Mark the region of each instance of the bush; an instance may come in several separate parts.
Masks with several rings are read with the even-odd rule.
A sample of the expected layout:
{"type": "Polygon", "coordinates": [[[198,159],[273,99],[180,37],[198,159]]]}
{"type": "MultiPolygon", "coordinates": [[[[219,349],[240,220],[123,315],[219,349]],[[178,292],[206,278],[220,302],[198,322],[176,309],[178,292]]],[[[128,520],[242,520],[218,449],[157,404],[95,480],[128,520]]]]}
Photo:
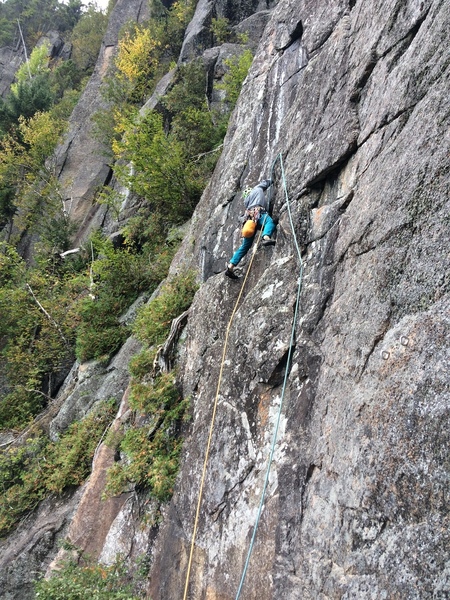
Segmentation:
{"type": "Polygon", "coordinates": [[[187,309],[191,303],[198,286],[195,280],[195,276],[193,272],[188,272],[179,275],[171,279],[164,284],[159,295],[153,300],[145,306],[140,309],[133,325],[133,332],[138,339],[149,345],[161,344],[167,336],[171,325],[171,321],[187,309]]]}
{"type": "Polygon", "coordinates": [[[127,249],[121,250],[114,250],[111,243],[105,241],[100,249],[104,254],[92,264],[93,275],[95,283],[91,291],[95,298],[87,297],[82,300],[79,307],[80,323],[77,331],[76,346],[76,356],[82,362],[92,359],[97,359],[111,356],[121,345],[129,334],[129,329],[118,321],[121,315],[143,291],[152,292],[157,286],[166,273],[169,261],[164,253],[164,260],[154,259],[150,260],[147,254],[136,254],[127,249]]]}
{"type": "Polygon", "coordinates": [[[119,445],[120,450],[126,455],[126,461],[112,466],[108,471],[107,495],[119,494],[131,483],[147,488],[152,496],[161,502],[167,501],[171,496],[175,479],[178,471],[182,441],[178,434],[178,427],[187,407],[187,401],[183,400],[175,385],[174,376],[169,373],[158,377],[152,385],[134,382],[130,399],[130,405],[150,417],[150,423],[139,428],[131,427],[125,433],[119,445]]]}
{"type": "Polygon", "coordinates": [[[211,30],[213,34],[215,40],[218,45],[222,44],[230,40],[231,32],[228,18],[222,17],[217,18],[212,18],[211,25],[211,30]]]}
{"type": "Polygon", "coordinates": [[[68,561],[63,564],[62,568],[52,574],[51,578],[47,580],[43,579],[35,584],[36,597],[40,600],[138,600],[138,596],[133,595],[132,584],[128,582],[124,568],[118,564],[111,566],[94,565],[82,566],[73,561],[68,561]]]}
{"type": "Polygon", "coordinates": [[[53,103],[54,97],[51,88],[50,77],[48,71],[35,76],[32,80],[28,80],[22,81],[17,84],[16,92],[10,94],[4,102],[4,106],[1,113],[0,130],[7,131],[12,125],[17,123],[20,117],[29,118],[39,111],[45,111],[49,109],[53,103]]]}
{"type": "Polygon", "coordinates": [[[102,12],[97,10],[95,4],[89,4],[87,9],[73,29],[71,37],[71,41],[73,46],[72,53],[72,59],[78,70],[88,74],[92,73],[98,57],[103,37],[108,23],[108,16],[102,12]]]}
{"type": "Polygon", "coordinates": [[[0,537],[8,533],[21,517],[25,513],[33,509],[40,501],[51,493],[60,494],[65,488],[82,484],[90,472],[91,464],[95,449],[105,429],[113,419],[116,409],[113,402],[106,402],[99,405],[81,421],[72,424],[58,442],[51,442],[43,435],[28,439],[24,445],[19,447],[11,447],[0,455],[0,537]]]}
{"type": "MultiPolygon", "coordinates": [[[[126,430],[117,447],[126,455],[126,461],[114,465],[108,472],[108,481],[106,493],[114,495],[120,493],[131,483],[148,488],[152,496],[161,502],[167,501],[171,496],[178,469],[182,443],[179,433],[181,421],[185,414],[188,403],[181,395],[176,385],[174,375],[170,373],[161,374],[154,379],[150,380],[155,351],[144,347],[142,352],[133,359],[130,366],[133,377],[130,396],[130,407],[146,417],[146,424],[139,427],[131,427],[126,430]]],[[[162,288],[158,297],[140,310],[133,329],[140,340],[149,345],[161,343],[169,332],[172,319],[178,316],[190,306],[197,287],[193,273],[185,273],[169,280],[162,288]]]]}
{"type": "Polygon", "coordinates": [[[244,80],[252,63],[253,57],[251,50],[247,49],[239,56],[224,61],[229,70],[223,77],[223,82],[219,87],[225,91],[227,100],[232,107],[235,105],[239,96],[242,86],[244,80]]]}
{"type": "Polygon", "coordinates": [[[164,218],[166,224],[165,229],[175,224],[181,224],[189,218],[199,197],[195,182],[191,176],[191,170],[186,160],[182,143],[173,136],[167,135],[164,130],[162,116],[155,112],[150,112],[139,123],[138,128],[133,121],[127,124],[125,137],[119,142],[113,143],[113,149],[117,160],[126,166],[116,166],[115,172],[121,181],[136,193],[148,201],[152,211],[164,218]],[[127,165],[133,162],[134,170],[131,174],[127,165]]]}
{"type": "Polygon", "coordinates": [[[25,264],[16,258],[10,246],[2,258],[7,267],[3,284],[0,288],[0,337],[4,341],[0,353],[10,392],[0,401],[0,427],[21,427],[45,405],[48,396],[52,396],[54,376],[73,359],[73,346],[77,317],[72,310],[75,297],[79,295],[84,281],[74,281],[70,284],[61,282],[58,277],[45,271],[31,270],[26,271],[25,264]]]}

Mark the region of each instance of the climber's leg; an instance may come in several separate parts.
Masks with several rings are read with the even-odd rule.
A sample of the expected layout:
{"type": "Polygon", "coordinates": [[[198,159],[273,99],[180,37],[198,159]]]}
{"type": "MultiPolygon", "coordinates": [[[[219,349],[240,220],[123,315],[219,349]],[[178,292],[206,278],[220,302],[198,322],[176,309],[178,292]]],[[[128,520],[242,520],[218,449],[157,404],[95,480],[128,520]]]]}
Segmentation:
{"type": "Polygon", "coordinates": [[[254,236],[250,238],[243,238],[240,246],[233,255],[230,261],[231,265],[236,266],[242,259],[246,255],[252,244],[254,239],[254,236]]]}

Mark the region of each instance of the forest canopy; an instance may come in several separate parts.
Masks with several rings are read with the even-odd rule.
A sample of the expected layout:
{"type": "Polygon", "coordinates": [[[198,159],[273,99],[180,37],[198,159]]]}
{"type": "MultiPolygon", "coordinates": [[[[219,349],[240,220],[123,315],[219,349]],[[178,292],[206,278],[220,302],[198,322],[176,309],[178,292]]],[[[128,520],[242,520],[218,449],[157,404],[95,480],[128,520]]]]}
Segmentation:
{"type": "Polygon", "coordinates": [[[33,47],[39,38],[51,29],[61,32],[71,31],[82,16],[84,4],[81,0],[70,0],[66,3],[53,0],[5,0],[0,3],[0,47],[7,46],[15,46],[19,42],[18,21],[19,21],[27,45],[33,47]]]}

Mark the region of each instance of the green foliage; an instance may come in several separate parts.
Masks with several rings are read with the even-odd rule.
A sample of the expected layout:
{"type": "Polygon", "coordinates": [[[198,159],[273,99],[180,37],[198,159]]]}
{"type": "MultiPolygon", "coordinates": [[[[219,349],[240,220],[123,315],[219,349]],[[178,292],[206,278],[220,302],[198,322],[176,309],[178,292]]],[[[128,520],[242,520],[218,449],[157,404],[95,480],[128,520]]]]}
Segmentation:
{"type": "Polygon", "coordinates": [[[179,54],[183,40],[185,28],[191,19],[195,8],[195,0],[175,2],[167,9],[160,0],[151,0],[150,5],[151,19],[143,25],[129,24],[123,28],[117,54],[112,68],[103,83],[102,94],[110,105],[108,109],[101,110],[93,119],[97,136],[108,146],[115,140],[120,139],[127,130],[127,126],[137,112],[137,108],[151,95],[157,82],[173,65],[179,54]]]}
{"type": "Polygon", "coordinates": [[[119,220],[121,206],[124,200],[124,194],[121,193],[109,187],[105,187],[100,189],[95,199],[97,203],[105,205],[110,209],[111,213],[115,220],[119,220]]]}
{"type": "MultiPolygon", "coordinates": [[[[11,224],[10,244],[1,248],[0,305],[2,320],[0,324],[1,360],[6,380],[4,397],[0,400],[0,427],[23,427],[44,407],[54,392],[55,383],[75,355],[81,360],[110,358],[128,334],[128,328],[119,322],[119,317],[142,291],[153,291],[165,277],[178,240],[166,238],[173,226],[184,222],[191,214],[209,175],[213,157],[197,160],[191,156],[208,149],[216,138],[213,120],[204,99],[204,74],[199,67],[195,75],[181,68],[172,98],[171,119],[175,134],[167,134],[162,119],[152,114],[140,132],[135,129],[133,102],[150,93],[155,81],[177,55],[194,6],[194,1],[175,3],[168,9],[161,5],[159,13],[144,27],[130,27],[123,32],[123,42],[115,68],[111,130],[118,138],[125,132],[130,141],[118,150],[117,157],[136,159],[138,176],[129,186],[149,199],[139,215],[130,220],[125,231],[126,247],[116,251],[103,241],[94,241],[96,260],[90,265],[85,251],[66,259],[60,259],[60,253],[70,248],[72,227],[67,217],[50,157],[78,97],[83,76],[92,68],[106,20],[93,6],[89,8],[76,26],[78,2],[71,0],[65,9],[55,0],[30,0],[25,11],[20,0],[7,0],[0,5],[0,18],[20,18],[29,46],[40,34],[40,25],[47,19],[55,24],[64,11],[69,31],[76,24],[72,37],[74,60],[49,62],[45,46],[31,52],[31,81],[25,65],[19,73],[17,85],[6,101],[0,101],[0,127],[4,134],[0,141],[0,225],[11,224]],[[34,265],[27,267],[14,252],[14,247],[27,232],[38,238],[33,249],[34,265]],[[183,126],[191,128],[186,135],[183,126]]],[[[120,198],[103,190],[98,196],[117,216],[120,198]]]]}
{"type": "MultiPolygon", "coordinates": [[[[176,475],[178,470],[182,441],[179,436],[179,427],[188,405],[187,400],[183,400],[176,386],[174,375],[170,373],[161,374],[153,380],[148,379],[152,371],[155,354],[154,349],[144,348],[142,352],[131,361],[130,368],[133,378],[130,397],[130,407],[148,417],[144,426],[127,428],[118,446],[128,459],[124,462],[116,463],[108,472],[107,494],[117,494],[122,492],[130,482],[148,488],[152,496],[162,502],[167,501],[171,496],[176,475]]],[[[183,273],[163,284],[159,295],[140,310],[133,328],[135,335],[147,345],[154,345],[162,342],[168,335],[172,320],[189,307],[198,286],[192,273],[183,273]]]]}
{"type": "Polygon", "coordinates": [[[15,198],[15,188],[8,184],[7,180],[4,180],[1,188],[0,189],[0,229],[2,229],[12,218],[15,212],[14,200],[15,198]]]}
{"type": "Polygon", "coordinates": [[[166,409],[174,406],[180,401],[180,394],[175,385],[174,376],[169,373],[158,376],[150,386],[148,383],[140,383],[135,379],[130,397],[130,405],[133,409],[156,418],[163,416],[166,409]]]}
{"type": "Polygon", "coordinates": [[[162,114],[150,110],[145,117],[136,120],[133,115],[122,113],[120,130],[121,136],[111,144],[116,161],[115,174],[123,184],[148,201],[148,210],[163,235],[173,225],[184,223],[190,216],[211,174],[218,157],[217,150],[225,132],[224,119],[210,111],[205,98],[206,84],[204,67],[200,61],[178,68],[172,89],[164,101],[170,126],[169,133],[162,114]],[[127,166],[133,163],[133,172],[127,166]]]}
{"type": "Polygon", "coordinates": [[[82,0],[70,0],[66,3],[55,0],[20,0],[4,0],[0,5],[0,46],[13,45],[17,32],[17,20],[20,19],[21,26],[26,40],[27,46],[31,47],[35,45],[40,36],[52,29],[62,32],[72,29],[81,15],[82,0]]]}
{"type": "Polygon", "coordinates": [[[155,83],[154,78],[158,74],[161,55],[161,37],[158,24],[153,21],[146,25],[133,24],[133,27],[124,31],[118,45],[118,52],[114,62],[116,81],[120,83],[120,91],[130,102],[137,103],[142,102],[149,91],[153,88],[155,83]]]}
{"type": "Polygon", "coordinates": [[[11,91],[16,97],[18,94],[18,89],[19,85],[34,77],[39,74],[49,73],[50,69],[48,68],[49,58],[49,45],[44,43],[34,48],[31,53],[28,62],[22,63],[15,74],[16,83],[11,85],[11,91]]]}
{"type": "Polygon", "coordinates": [[[95,284],[91,291],[91,295],[83,299],[79,306],[80,323],[77,331],[76,348],[76,353],[79,360],[83,361],[108,357],[117,350],[129,334],[128,328],[119,322],[118,318],[132,303],[142,291],[153,291],[164,276],[168,267],[168,252],[163,252],[150,263],[146,254],[137,254],[128,249],[115,250],[110,242],[97,237],[93,242],[102,253],[102,257],[94,261],[92,268],[95,284]]]}
{"type": "Polygon", "coordinates": [[[23,279],[26,269],[25,261],[21,258],[15,248],[5,242],[0,242],[0,288],[14,283],[23,279]]]}
{"type": "MultiPolygon", "coordinates": [[[[0,427],[22,427],[45,406],[54,389],[54,381],[74,358],[75,333],[80,317],[76,309],[81,299],[87,293],[89,280],[87,276],[79,278],[76,270],[83,267],[83,260],[62,262],[58,254],[68,249],[73,228],[63,209],[63,203],[50,157],[65,127],[79,94],[83,73],[73,61],[49,62],[47,46],[42,45],[31,52],[29,63],[20,67],[7,100],[0,100],[0,227],[10,224],[9,243],[0,247],[0,310],[2,317],[0,325],[0,355],[5,382],[4,395],[0,402],[0,427]],[[33,252],[34,265],[28,268],[15,254],[14,248],[27,232],[39,237],[33,252]]],[[[53,28],[63,31],[73,28],[81,14],[81,1],[71,0],[65,5],[54,0],[31,0],[25,4],[19,0],[7,0],[0,4],[0,20],[11,20],[14,25],[10,30],[15,36],[19,17],[29,50],[43,32],[53,28]]]]}
{"type": "Polygon", "coordinates": [[[88,74],[92,73],[94,67],[100,50],[102,40],[107,27],[108,19],[107,15],[97,9],[94,4],[89,4],[87,9],[73,29],[71,36],[71,41],[73,46],[72,53],[72,59],[75,66],[81,71],[88,74]]]}
{"type": "Polygon", "coordinates": [[[65,488],[82,484],[90,472],[92,458],[96,447],[105,429],[113,419],[116,410],[112,401],[100,404],[81,421],[71,425],[65,434],[56,442],[52,442],[42,435],[30,438],[21,446],[12,446],[0,454],[0,537],[5,535],[25,513],[33,509],[40,501],[51,493],[60,494],[65,488]]]}
{"type": "Polygon", "coordinates": [[[150,416],[150,424],[137,428],[129,428],[125,433],[118,448],[127,456],[126,462],[114,464],[109,470],[106,494],[110,495],[119,494],[131,482],[149,489],[152,496],[161,502],[168,501],[173,491],[174,481],[178,470],[182,441],[178,434],[178,427],[187,407],[187,401],[182,399],[171,374],[165,374],[158,377],[153,384],[134,383],[130,401],[131,406],[150,416]]]}
{"type": "Polygon", "coordinates": [[[128,581],[128,577],[123,565],[119,563],[109,567],[96,564],[80,565],[73,561],[67,561],[47,580],[43,579],[35,584],[36,596],[39,600],[138,600],[139,597],[133,594],[133,583],[128,581]]]}
{"type": "Polygon", "coordinates": [[[231,33],[229,25],[229,20],[224,17],[219,17],[217,18],[213,18],[211,24],[211,30],[214,36],[215,42],[219,45],[224,43],[230,40],[231,33]]]}
{"type": "Polygon", "coordinates": [[[56,178],[52,172],[50,164],[45,164],[46,159],[53,150],[65,126],[65,121],[56,119],[50,112],[39,112],[29,119],[20,116],[16,135],[9,134],[0,139],[0,192],[5,200],[0,218],[14,215],[17,209],[18,214],[15,218],[15,230],[18,240],[23,235],[24,231],[37,223],[44,225],[47,219],[61,214],[62,203],[56,178]]]}
{"type": "Polygon", "coordinates": [[[205,105],[206,83],[206,75],[202,61],[193,61],[179,67],[175,75],[173,87],[165,96],[163,100],[164,105],[169,112],[173,115],[177,115],[189,108],[204,109],[205,105]]]}
{"type": "Polygon", "coordinates": [[[64,285],[57,276],[46,272],[26,270],[25,265],[14,256],[14,251],[8,248],[2,258],[7,263],[7,273],[0,291],[0,338],[5,339],[0,353],[10,389],[0,402],[0,428],[22,426],[46,404],[46,397],[52,394],[52,381],[65,365],[73,359],[73,347],[77,317],[73,310],[75,299],[87,283],[79,281],[64,285]]]}
{"type": "MultiPolygon", "coordinates": [[[[52,71],[51,76],[52,91],[58,102],[54,108],[58,108],[59,104],[65,96],[75,93],[77,101],[80,94],[80,90],[86,77],[86,73],[79,68],[73,60],[70,59],[56,63],[52,71]]],[[[70,116],[70,112],[65,116],[66,120],[70,116]]]]}
{"type": "Polygon", "coordinates": [[[127,164],[132,162],[134,167],[132,174],[127,166],[117,166],[115,171],[119,178],[135,192],[149,201],[152,207],[152,212],[157,211],[161,216],[165,216],[167,225],[180,224],[186,221],[190,215],[199,197],[197,183],[191,176],[190,170],[185,158],[183,145],[174,136],[166,135],[164,130],[162,115],[152,111],[140,122],[139,127],[135,127],[132,123],[128,126],[126,135],[123,139],[113,145],[116,157],[127,164]]]}
{"type": "Polygon", "coordinates": [[[92,457],[99,441],[105,429],[111,422],[114,417],[115,411],[114,402],[102,405],[80,422],[73,423],[66,434],[56,443],[52,443],[47,446],[45,459],[47,464],[43,470],[46,490],[60,495],[66,487],[81,485],[90,472],[92,457]]]}
{"type": "Polygon", "coordinates": [[[7,45],[14,39],[15,23],[11,21],[7,18],[1,15],[2,11],[0,9],[0,47],[7,45]]]}
{"type": "Polygon", "coordinates": [[[67,122],[81,95],[81,91],[73,89],[68,89],[70,90],[65,90],[62,97],[57,104],[52,107],[51,112],[53,119],[57,122],[67,122]]]}
{"type": "Polygon", "coordinates": [[[39,111],[45,111],[49,109],[54,101],[54,97],[51,88],[49,73],[43,72],[37,75],[30,80],[25,80],[18,83],[15,92],[11,92],[5,101],[2,101],[0,109],[0,131],[7,132],[12,126],[18,122],[20,117],[29,118],[39,111]]]}
{"type": "Polygon", "coordinates": [[[145,349],[139,353],[134,356],[130,361],[129,365],[129,369],[132,376],[137,380],[140,380],[153,371],[153,365],[157,352],[155,348],[145,349]]]}
{"type": "Polygon", "coordinates": [[[152,17],[151,22],[159,25],[158,29],[159,39],[163,51],[161,57],[162,61],[166,64],[172,60],[178,58],[183,41],[186,28],[193,16],[196,4],[196,0],[179,0],[172,3],[168,9],[162,4],[161,0],[151,0],[150,5],[152,17]]]}
{"type": "Polygon", "coordinates": [[[166,337],[170,329],[171,321],[187,309],[191,303],[198,286],[195,280],[195,275],[191,272],[187,272],[168,280],[162,287],[158,296],[146,305],[140,309],[133,325],[133,332],[136,337],[150,346],[160,344],[166,337]]]}
{"type": "Polygon", "coordinates": [[[239,96],[242,86],[244,80],[252,63],[253,57],[251,50],[247,49],[237,57],[234,57],[224,61],[229,70],[223,77],[223,84],[219,87],[225,91],[227,99],[231,106],[235,105],[239,96]]]}
{"type": "MultiPolygon", "coordinates": [[[[202,167],[206,165],[201,162],[192,163],[190,159],[196,155],[209,152],[221,143],[225,132],[221,126],[221,118],[219,114],[210,111],[206,99],[206,75],[202,61],[194,61],[186,65],[182,65],[177,71],[174,86],[166,96],[163,103],[171,116],[171,132],[173,137],[182,144],[184,154],[190,170],[195,172],[195,179],[202,181],[202,189],[205,184],[205,177],[201,175],[202,167]]],[[[210,176],[211,170],[209,164],[205,172],[206,177],[210,176]]]]}

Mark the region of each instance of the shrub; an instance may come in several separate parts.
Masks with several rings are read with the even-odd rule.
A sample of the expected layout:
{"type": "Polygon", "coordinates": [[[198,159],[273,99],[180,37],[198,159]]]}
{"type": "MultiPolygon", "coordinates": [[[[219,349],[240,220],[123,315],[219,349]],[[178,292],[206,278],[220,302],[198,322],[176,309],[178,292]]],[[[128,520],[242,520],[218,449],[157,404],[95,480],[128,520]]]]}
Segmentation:
{"type": "Polygon", "coordinates": [[[155,112],[150,112],[139,123],[139,128],[132,121],[126,127],[126,134],[122,140],[114,143],[113,148],[117,160],[127,164],[122,167],[118,165],[115,170],[116,174],[122,182],[149,202],[152,212],[156,212],[165,218],[166,228],[174,224],[180,224],[186,221],[190,216],[198,198],[195,183],[191,177],[191,171],[185,159],[184,148],[181,142],[174,137],[166,134],[164,130],[162,116],[155,112]],[[128,163],[132,163],[134,167],[133,173],[129,172],[128,163]]]}
{"type": "Polygon", "coordinates": [[[153,300],[145,306],[141,308],[133,325],[133,331],[137,338],[149,345],[160,344],[166,337],[170,329],[171,321],[188,308],[192,302],[193,296],[198,288],[194,272],[186,272],[175,277],[167,281],[163,286],[159,295],[153,300]]]}
{"type": "Polygon", "coordinates": [[[0,191],[8,201],[11,216],[17,212],[14,220],[15,230],[15,238],[20,239],[25,230],[62,213],[61,207],[62,203],[56,178],[53,174],[50,163],[46,166],[45,161],[56,145],[65,127],[65,121],[57,119],[48,112],[38,112],[29,118],[18,116],[18,125],[15,130],[15,135],[9,134],[0,139],[0,191]]]}
{"type": "Polygon", "coordinates": [[[49,47],[48,43],[44,43],[43,45],[37,46],[33,49],[27,62],[21,64],[15,74],[16,83],[11,84],[11,92],[16,96],[18,95],[19,85],[26,82],[39,74],[49,73],[48,63],[49,61],[49,47]]]}
{"type": "Polygon", "coordinates": [[[94,451],[105,429],[113,419],[116,410],[113,402],[106,402],[99,405],[81,421],[71,425],[65,434],[56,443],[41,435],[28,439],[24,445],[17,447],[11,447],[0,455],[0,537],[6,534],[17,522],[23,514],[31,510],[44,498],[51,493],[59,494],[67,487],[80,485],[89,474],[94,451]]]}
{"type": "Polygon", "coordinates": [[[124,567],[119,564],[111,566],[105,566],[94,564],[82,566],[73,561],[67,561],[47,580],[43,579],[35,584],[36,597],[40,600],[138,600],[138,596],[133,595],[132,584],[127,579],[124,567]]]}
{"type": "Polygon", "coordinates": [[[153,384],[133,383],[130,403],[134,408],[149,416],[150,423],[140,427],[131,427],[125,433],[119,445],[120,450],[126,455],[126,461],[113,465],[108,472],[107,495],[119,494],[131,483],[147,488],[152,496],[161,502],[168,501],[173,491],[173,486],[178,470],[182,441],[178,434],[178,427],[187,407],[187,401],[183,400],[175,385],[174,376],[169,373],[158,377],[153,384]]]}
{"type": "MultiPolygon", "coordinates": [[[[103,241],[99,249],[104,254],[91,265],[95,284],[91,292],[95,297],[84,297],[79,306],[79,313],[81,321],[77,330],[76,349],[77,358],[82,362],[92,359],[97,359],[111,356],[121,345],[129,334],[129,329],[119,322],[119,317],[143,291],[152,292],[157,286],[166,273],[169,261],[164,252],[164,259],[160,260],[156,259],[150,260],[147,254],[137,254],[127,249],[115,250],[110,242],[103,241]]],[[[95,244],[100,244],[98,236],[95,244]]]]}
{"type": "Polygon", "coordinates": [[[47,272],[35,270],[26,270],[23,262],[18,262],[9,249],[7,278],[0,290],[0,338],[4,338],[1,353],[4,371],[10,391],[0,402],[0,427],[15,427],[22,426],[45,405],[47,396],[51,396],[53,390],[52,379],[73,357],[74,328],[78,319],[71,309],[83,285],[83,281],[74,281],[69,285],[61,282],[58,277],[47,272]]]}
{"type": "Polygon", "coordinates": [[[136,24],[133,31],[125,31],[118,45],[118,52],[115,60],[116,78],[120,84],[126,98],[134,102],[141,102],[150,88],[152,79],[157,72],[159,63],[161,42],[158,35],[154,35],[153,28],[137,25],[136,24]]]}
{"type": "Polygon", "coordinates": [[[87,9],[73,29],[71,37],[71,41],[73,46],[72,53],[72,59],[78,70],[91,74],[98,57],[103,37],[108,23],[108,16],[102,12],[97,10],[95,4],[89,4],[87,9]]]}
{"type": "Polygon", "coordinates": [[[235,105],[239,96],[242,86],[244,80],[252,63],[253,57],[251,50],[247,49],[243,53],[236,57],[224,61],[229,70],[223,77],[223,83],[218,87],[225,91],[227,100],[231,106],[235,105]]]}
{"type": "Polygon", "coordinates": [[[215,40],[219,45],[230,40],[231,33],[228,19],[224,17],[219,17],[217,18],[212,18],[211,26],[211,30],[213,34],[215,40]]]}
{"type": "Polygon", "coordinates": [[[152,371],[154,362],[156,355],[156,349],[145,349],[140,352],[133,357],[130,361],[129,365],[129,369],[132,376],[138,380],[140,380],[152,371]]]}
{"type": "MultiPolygon", "coordinates": [[[[189,402],[181,396],[172,373],[164,373],[151,380],[149,376],[152,370],[155,351],[145,347],[142,352],[133,359],[130,367],[133,377],[130,396],[130,407],[146,417],[146,423],[138,427],[131,427],[126,430],[118,446],[126,456],[126,461],[114,465],[109,470],[106,494],[120,494],[130,482],[148,488],[152,496],[161,502],[167,501],[171,495],[178,470],[182,441],[179,435],[180,424],[189,402]]],[[[162,288],[158,297],[140,310],[134,326],[134,330],[139,339],[149,345],[160,344],[170,331],[171,321],[190,306],[197,287],[193,273],[188,272],[170,279],[162,288]]]]}
{"type": "Polygon", "coordinates": [[[9,95],[4,103],[4,107],[2,113],[2,120],[0,123],[0,127],[3,131],[7,131],[11,125],[16,124],[20,117],[28,118],[33,116],[36,112],[48,110],[53,103],[54,97],[51,87],[49,72],[38,73],[33,79],[19,82],[15,92],[9,95]]]}

